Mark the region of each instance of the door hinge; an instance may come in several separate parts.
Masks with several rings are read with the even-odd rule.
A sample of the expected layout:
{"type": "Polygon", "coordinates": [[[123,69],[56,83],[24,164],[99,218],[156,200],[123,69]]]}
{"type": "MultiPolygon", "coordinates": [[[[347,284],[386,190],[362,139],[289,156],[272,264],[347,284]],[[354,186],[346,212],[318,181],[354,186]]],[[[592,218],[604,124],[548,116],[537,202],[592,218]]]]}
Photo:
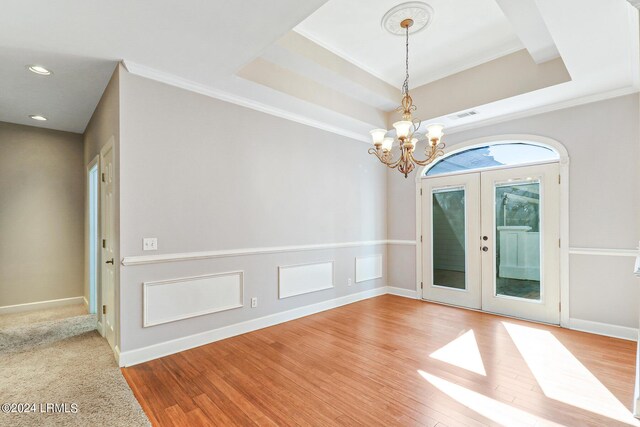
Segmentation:
{"type": "Polygon", "coordinates": [[[103,305],[102,308],[102,314],[106,314],[107,310],[106,312],[107,308],[106,310],[106,305],[103,305]]]}
{"type": "Polygon", "coordinates": [[[423,237],[421,234],[420,239],[420,241],[423,242],[423,237]]]}
{"type": "Polygon", "coordinates": [[[561,311],[561,302],[559,302],[559,311],[561,311]]]}
{"type": "Polygon", "coordinates": [[[423,282],[421,282],[421,289],[423,289],[423,282]]]}
{"type": "Polygon", "coordinates": [[[559,175],[558,178],[558,182],[560,185],[561,181],[561,175],[559,175]]]}
{"type": "Polygon", "coordinates": [[[558,242],[559,248],[561,248],[561,239],[559,239],[558,242]]]}
{"type": "Polygon", "coordinates": [[[422,197],[423,192],[422,187],[420,190],[420,194],[422,197]]]}
{"type": "Polygon", "coordinates": [[[101,181],[104,182],[105,182],[105,174],[103,173],[101,173],[101,181]]]}
{"type": "Polygon", "coordinates": [[[106,248],[106,239],[102,239],[102,248],[106,248]]]}

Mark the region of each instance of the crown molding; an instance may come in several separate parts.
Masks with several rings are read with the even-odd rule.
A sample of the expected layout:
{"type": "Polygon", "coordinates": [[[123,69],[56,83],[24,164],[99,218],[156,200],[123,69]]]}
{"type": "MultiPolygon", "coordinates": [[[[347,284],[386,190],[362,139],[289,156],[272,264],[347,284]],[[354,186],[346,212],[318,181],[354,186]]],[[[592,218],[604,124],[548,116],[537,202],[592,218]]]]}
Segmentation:
{"type": "Polygon", "coordinates": [[[369,136],[338,127],[291,112],[222,90],[208,86],[168,73],[161,71],[127,60],[123,60],[122,63],[124,67],[129,73],[176,87],[254,110],[312,127],[326,131],[352,139],[370,144],[370,140],[369,136]]]}
{"type": "MultiPolygon", "coordinates": [[[[207,86],[167,73],[123,59],[122,64],[129,73],[213,98],[228,102],[278,117],[339,135],[362,142],[372,144],[368,136],[313,119],[259,102],[225,91],[207,86]]],[[[449,135],[532,116],[623,96],[638,93],[640,88],[632,86],[623,87],[599,93],[571,99],[547,105],[526,109],[516,112],[497,116],[460,125],[447,127],[446,131],[449,135]]]]}
{"type": "Polygon", "coordinates": [[[447,127],[445,132],[449,135],[488,126],[510,121],[525,118],[559,110],[592,103],[624,96],[640,92],[640,88],[632,86],[626,86],[621,88],[567,100],[555,103],[523,110],[517,112],[501,115],[460,125],[447,127]]]}

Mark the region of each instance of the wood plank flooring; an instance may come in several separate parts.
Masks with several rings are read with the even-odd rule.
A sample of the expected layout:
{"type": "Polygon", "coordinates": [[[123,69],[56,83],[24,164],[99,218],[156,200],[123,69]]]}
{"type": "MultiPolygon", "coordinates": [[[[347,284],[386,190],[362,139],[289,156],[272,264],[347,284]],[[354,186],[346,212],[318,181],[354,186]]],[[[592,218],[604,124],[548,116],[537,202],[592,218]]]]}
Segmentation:
{"type": "Polygon", "coordinates": [[[336,426],[415,426],[547,425],[590,426],[637,425],[630,412],[635,372],[635,343],[393,296],[385,295],[211,344],[124,369],[123,373],[153,424],[159,426],[241,425],[246,426],[336,426]]]}

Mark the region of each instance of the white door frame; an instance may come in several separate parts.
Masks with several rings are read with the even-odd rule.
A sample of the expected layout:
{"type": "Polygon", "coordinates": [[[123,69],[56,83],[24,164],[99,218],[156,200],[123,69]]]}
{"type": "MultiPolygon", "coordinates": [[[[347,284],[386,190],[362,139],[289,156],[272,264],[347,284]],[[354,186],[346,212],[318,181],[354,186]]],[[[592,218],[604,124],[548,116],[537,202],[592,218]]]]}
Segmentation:
{"type": "MultiPolygon", "coordinates": [[[[116,270],[114,277],[113,291],[114,295],[113,302],[114,307],[111,307],[114,311],[113,323],[114,327],[114,346],[112,349],[117,360],[119,356],[119,301],[118,303],[119,274],[116,270]]],[[[116,161],[115,142],[114,138],[112,135],[107,142],[100,150],[100,165],[102,165],[106,153],[112,149],[113,161],[114,166],[116,161]]],[[[102,198],[103,192],[103,182],[101,178],[103,171],[102,166],[100,166],[100,176],[99,180],[100,196],[100,216],[99,226],[101,239],[102,239],[103,223],[104,219],[103,214],[102,198]]],[[[101,305],[98,306],[99,319],[102,326],[101,334],[106,338],[106,332],[104,318],[102,311],[102,305],[105,301],[101,301],[101,305]]],[[[114,195],[118,184],[117,179],[117,174],[114,173],[113,177],[114,195]]],[[[101,243],[100,248],[101,271],[102,273],[103,250],[101,243]]],[[[100,294],[102,297],[102,284],[103,278],[101,273],[100,278],[100,294]]],[[[116,260],[113,268],[118,269],[120,264],[119,260],[116,260]]],[[[114,208],[113,216],[118,215],[114,208]]],[[[119,252],[115,251],[115,255],[119,256],[119,252]]]]}
{"type": "MultiPolygon", "coordinates": [[[[559,154],[560,186],[560,298],[561,303],[560,326],[568,328],[570,316],[569,279],[569,155],[563,144],[556,140],[544,136],[525,134],[504,134],[472,139],[446,147],[444,157],[473,148],[491,145],[519,142],[542,146],[553,150],[559,154]]],[[[422,219],[422,207],[421,196],[423,173],[434,164],[416,168],[415,188],[416,208],[416,293],[422,300],[423,296],[421,287],[423,270],[422,265],[422,256],[423,250],[421,241],[422,219]]]]}
{"type": "MultiPolygon", "coordinates": [[[[96,315],[100,306],[101,282],[101,265],[100,244],[98,243],[100,239],[100,155],[96,155],[87,165],[85,171],[86,195],[85,212],[87,220],[85,228],[87,255],[87,262],[85,266],[86,270],[85,278],[88,282],[89,296],[89,301],[87,301],[88,310],[91,314],[92,304],[96,315]],[[89,234],[91,232],[90,225],[90,198],[91,194],[90,177],[90,171],[96,166],[98,179],[96,190],[97,192],[97,207],[96,211],[97,217],[97,226],[96,257],[96,270],[94,279],[95,281],[95,288],[92,293],[91,284],[91,276],[90,265],[91,249],[90,245],[91,241],[89,234]]],[[[100,316],[98,314],[98,330],[101,330],[100,316]]]]}

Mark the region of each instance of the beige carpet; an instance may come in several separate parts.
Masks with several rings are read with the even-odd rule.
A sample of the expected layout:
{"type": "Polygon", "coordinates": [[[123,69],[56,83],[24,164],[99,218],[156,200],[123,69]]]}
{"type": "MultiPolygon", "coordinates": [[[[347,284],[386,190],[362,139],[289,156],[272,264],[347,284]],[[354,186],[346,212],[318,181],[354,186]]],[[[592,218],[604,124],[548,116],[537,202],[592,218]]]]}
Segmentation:
{"type": "Polygon", "coordinates": [[[40,322],[61,319],[88,314],[84,304],[74,304],[72,305],[65,306],[42,310],[20,312],[0,315],[0,330],[4,328],[34,324],[40,322]]]}
{"type": "Polygon", "coordinates": [[[84,306],[71,306],[39,312],[0,315],[0,403],[36,403],[36,413],[0,413],[0,425],[21,426],[145,426],[151,425],[119,370],[109,346],[95,329],[96,322],[95,315],[84,314],[84,306]],[[77,413],[41,413],[45,408],[41,403],[67,404],[67,410],[72,411],[70,404],[76,403],[77,413]]]}

